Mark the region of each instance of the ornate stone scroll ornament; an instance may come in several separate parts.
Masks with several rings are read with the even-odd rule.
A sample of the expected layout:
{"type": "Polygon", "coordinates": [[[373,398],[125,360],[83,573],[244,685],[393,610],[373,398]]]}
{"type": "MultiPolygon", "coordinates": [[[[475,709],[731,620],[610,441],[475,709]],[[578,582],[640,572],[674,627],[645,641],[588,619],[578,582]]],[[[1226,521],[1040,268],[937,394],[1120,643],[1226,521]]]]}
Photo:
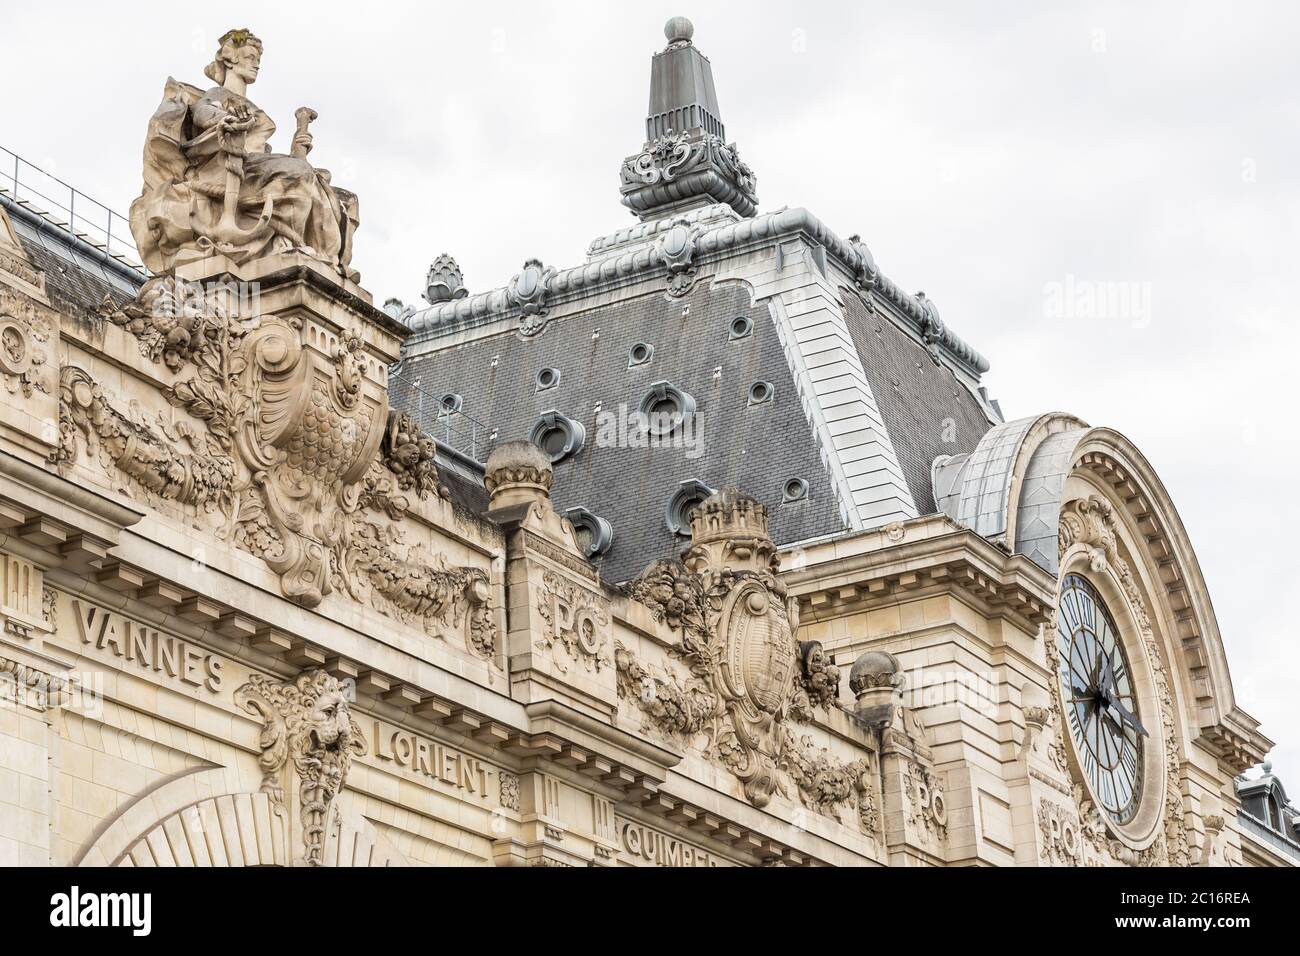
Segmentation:
{"type": "MultiPolygon", "coordinates": [[[[788,595],[777,574],[776,548],[767,532],[767,513],[763,505],[733,488],[724,488],[708,498],[692,512],[693,545],[684,563],[657,561],[631,586],[632,597],[651,608],[658,619],[680,630],[681,642],[674,652],[688,664],[694,680],[688,713],[708,712],[709,752],[726,764],[741,782],[746,796],[758,808],[766,805],[781,784],[780,764],[786,741],[783,723],[799,690],[800,650],[795,638],[798,626],[797,601],[788,595]],[[700,706],[703,693],[713,697],[713,707],[700,706]]],[[[653,717],[660,698],[652,695],[649,701],[638,695],[638,704],[653,717]]],[[[625,652],[619,667],[629,675],[636,661],[625,652]]],[[[619,684],[626,694],[635,685],[629,681],[619,684]]]]}
{"type": "Polygon", "coordinates": [[[677,298],[687,295],[694,286],[697,278],[697,271],[694,263],[697,247],[698,229],[692,229],[688,221],[683,219],[677,221],[657,243],[657,248],[667,268],[667,290],[670,296],[677,298]]]}
{"type": "Polygon", "coordinates": [[[620,171],[622,203],[639,214],[693,197],[708,196],[713,202],[726,203],[742,216],[753,216],[757,211],[756,177],[750,167],[740,159],[738,148],[711,133],[679,133],[669,130],[666,134],[649,141],[640,153],[625,160],[620,171]]]}
{"type": "Polygon", "coordinates": [[[206,90],[168,78],[161,103],[149,123],[144,152],[144,184],[142,194],[130,207],[130,226],[144,262],[153,273],[169,273],[178,263],[216,253],[240,263],[277,252],[295,251],[326,263],[343,275],[355,277],[349,268],[353,234],[358,222],[356,195],[332,187],[329,173],[306,162],[313,143],[307,128],[317,113],[300,107],[289,155],[270,152],[269,141],[277,128],[269,116],[247,98],[248,86],[258,78],[263,43],[247,29],[227,31],[205,73],[216,85],[206,90]]]}
{"type": "Polygon", "coordinates": [[[365,755],[366,747],[361,731],[351,716],[347,692],[337,679],[322,670],[304,673],[291,683],[280,683],[263,675],[255,675],[235,692],[235,704],[262,720],[259,765],[263,773],[261,791],[270,795],[277,805],[286,810],[286,793],[294,793],[289,784],[295,775],[298,781],[296,799],[302,831],[305,864],[319,867],[323,862],[326,823],[331,803],[343,788],[353,756],[365,755]]]}
{"type": "Polygon", "coordinates": [[[431,306],[467,297],[468,292],[464,285],[461,271],[455,259],[449,255],[443,253],[435,259],[428,270],[424,298],[431,306]]]}
{"type": "MultiPolygon", "coordinates": [[[[859,289],[866,293],[874,291],[879,285],[879,271],[873,256],[869,249],[857,233],[848,238],[848,243],[856,258],[853,268],[855,283],[859,289]]],[[[874,308],[872,298],[868,295],[864,297],[869,307],[874,308]]]]}
{"type": "Polygon", "coordinates": [[[140,339],[142,352],[178,374],[162,393],[169,402],[208,426],[201,440],[186,418],[164,427],[195,444],[197,454],[185,453],[147,424],[115,411],[81,369],[66,369],[61,390],[61,460],[73,459],[79,431],[104,450],[108,461],[158,497],[201,506],[225,517],[219,534],[260,556],[281,578],[284,595],[310,608],[338,589],[406,622],[420,623],[428,633],[463,626],[467,648],[479,657],[494,659],[497,637],[485,572],[470,568],[452,568],[405,545],[399,523],[415,498],[425,498],[437,483],[436,444],[405,414],[389,411],[384,389],[364,372],[368,358],[358,335],[303,328],[299,319],[245,314],[253,306],[233,290],[160,277],[146,284],[140,298],[109,317],[140,339]],[[391,523],[376,523],[372,511],[382,512],[391,523]]]}
{"type": "MultiPolygon", "coordinates": [[[[1123,862],[1139,865],[1187,866],[1190,856],[1190,847],[1181,795],[1174,699],[1160,649],[1142,591],[1127,560],[1120,551],[1113,508],[1110,502],[1097,496],[1070,501],[1062,507],[1059,520],[1058,545],[1060,559],[1075,545],[1086,548],[1092,570],[1099,573],[1109,568],[1118,580],[1137,625],[1151,670],[1160,715],[1166,779],[1164,825],[1161,837],[1140,853],[1135,853],[1116,841],[1110,843],[1111,855],[1123,862]]],[[[1063,712],[1057,696],[1057,715],[1063,712]]],[[[1076,788],[1076,798],[1080,799],[1081,788],[1076,788]]]]}
{"type": "Polygon", "coordinates": [[[507,287],[507,296],[512,305],[520,311],[521,317],[519,333],[527,338],[540,333],[545,326],[547,318],[546,302],[550,283],[557,270],[544,265],[540,260],[534,258],[526,261],[521,271],[511,279],[507,287]]]}
{"type": "Polygon", "coordinates": [[[915,298],[920,304],[923,311],[921,334],[927,350],[935,364],[940,364],[942,348],[946,333],[946,328],[933,301],[928,299],[923,292],[918,291],[915,298]]]}

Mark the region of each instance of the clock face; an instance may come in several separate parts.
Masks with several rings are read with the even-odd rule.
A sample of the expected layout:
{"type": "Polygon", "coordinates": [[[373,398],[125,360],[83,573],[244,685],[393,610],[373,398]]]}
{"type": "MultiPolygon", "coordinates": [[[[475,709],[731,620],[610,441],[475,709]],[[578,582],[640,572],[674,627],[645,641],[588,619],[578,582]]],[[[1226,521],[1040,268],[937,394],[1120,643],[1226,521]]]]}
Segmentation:
{"type": "Polygon", "coordinates": [[[1118,824],[1130,822],[1138,810],[1142,789],[1143,742],[1147,732],[1140,719],[1131,670],[1118,627],[1096,588],[1083,577],[1071,573],[1063,579],[1058,611],[1057,637],[1067,722],[1081,765],[1099,808],[1118,824]]]}

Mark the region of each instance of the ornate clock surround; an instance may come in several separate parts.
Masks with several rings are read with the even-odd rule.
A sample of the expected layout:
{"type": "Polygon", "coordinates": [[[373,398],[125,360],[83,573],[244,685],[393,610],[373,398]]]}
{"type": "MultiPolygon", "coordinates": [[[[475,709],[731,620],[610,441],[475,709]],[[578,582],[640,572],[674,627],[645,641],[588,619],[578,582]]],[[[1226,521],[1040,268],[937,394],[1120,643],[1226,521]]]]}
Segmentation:
{"type": "MultiPolygon", "coordinates": [[[[1070,501],[1061,511],[1059,582],[1075,574],[1091,584],[1114,619],[1130,670],[1137,707],[1136,714],[1149,733],[1141,748],[1141,790],[1136,811],[1122,824],[1106,813],[1096,813],[1111,838],[1137,853],[1152,846],[1162,830],[1168,794],[1170,762],[1177,756],[1168,752],[1168,721],[1172,718],[1171,709],[1161,692],[1163,662],[1158,657],[1154,624],[1127,561],[1120,555],[1111,503],[1094,495],[1070,501]]],[[[1061,726],[1071,776],[1095,807],[1101,806],[1069,728],[1061,726]]],[[[1060,715],[1067,715],[1068,703],[1060,676],[1059,651],[1054,627],[1049,648],[1060,715]]]]}

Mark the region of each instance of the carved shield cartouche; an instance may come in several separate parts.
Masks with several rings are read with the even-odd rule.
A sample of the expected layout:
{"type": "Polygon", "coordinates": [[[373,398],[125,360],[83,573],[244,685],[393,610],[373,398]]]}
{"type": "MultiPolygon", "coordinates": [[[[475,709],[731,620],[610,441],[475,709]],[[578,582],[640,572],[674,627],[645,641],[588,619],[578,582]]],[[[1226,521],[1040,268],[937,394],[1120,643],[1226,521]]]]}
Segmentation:
{"type": "Polygon", "coordinates": [[[757,717],[761,713],[771,715],[779,714],[788,701],[796,660],[794,641],[784,607],[776,605],[762,585],[751,583],[735,591],[724,610],[726,650],[721,672],[728,691],[757,717]]]}
{"type": "Polygon", "coordinates": [[[719,627],[724,640],[719,676],[734,730],[744,753],[745,765],[734,769],[744,784],[747,798],[758,807],[765,806],[778,785],[776,761],[780,751],[780,725],[792,697],[797,657],[794,636],[785,606],[774,599],[764,584],[752,579],[736,588],[725,601],[719,627]]]}

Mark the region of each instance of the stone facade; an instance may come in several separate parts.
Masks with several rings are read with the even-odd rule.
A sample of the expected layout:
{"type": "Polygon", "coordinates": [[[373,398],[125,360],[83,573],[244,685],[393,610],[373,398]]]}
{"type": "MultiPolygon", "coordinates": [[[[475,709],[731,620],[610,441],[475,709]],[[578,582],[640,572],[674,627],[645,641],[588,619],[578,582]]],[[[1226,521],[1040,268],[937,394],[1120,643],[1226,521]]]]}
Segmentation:
{"type": "MultiPolygon", "coordinates": [[[[755,217],[754,175],[724,140],[711,81],[697,104],[662,103],[658,116],[697,115],[704,133],[648,127],[648,148],[624,164],[622,197],[644,222],[593,244],[593,256],[613,256],[601,305],[648,293],[675,304],[721,282],[746,287],[779,336],[839,529],[792,540],[774,537],[774,506],[727,481],[699,491],[672,554],[648,550],[632,578],[611,582],[592,561],[591,533],[556,509],[561,469],[537,446],[505,436],[480,465],[436,442],[390,392],[390,370],[410,340],[431,356],[448,345],[432,327],[473,340],[501,327],[526,348],[586,308],[583,272],[530,263],[500,292],[468,297],[450,256],[429,270],[430,311],[414,318],[376,308],[350,264],[357,200],[308,164],[310,110],[300,110],[292,154],[243,163],[248,138],[271,122],[246,99],[262,46],[247,30],[223,36],[207,92],[172,81],[150,127],[144,191],[131,220],[153,273],[126,280],[133,295],[51,296],[30,237],[48,226],[14,203],[0,209],[0,357],[8,396],[0,406],[0,860],[7,865],[233,865],[801,866],[1242,864],[1264,859],[1244,852],[1234,778],[1271,746],[1234,701],[1225,653],[1192,548],[1157,475],[1121,434],[1062,416],[979,429],[965,454],[934,461],[934,487],[917,494],[916,443],[892,439],[852,329],[865,321],[849,294],[954,374],[971,406],[994,415],[976,384],[985,362],[944,327],[927,299],[905,296],[882,278],[861,241],[844,242],[802,210],[755,217]],[[1141,800],[1123,823],[1102,814],[1067,724],[1056,646],[1058,581],[1076,569],[1091,576],[1121,625],[1147,737],[1141,800]],[[175,164],[161,135],[183,127],[200,163],[175,164]],[[677,149],[698,175],[672,183],[677,149]],[[203,215],[180,215],[192,193],[203,215]]],[[[689,23],[675,18],[658,72],[696,55],[689,23]]]]}

